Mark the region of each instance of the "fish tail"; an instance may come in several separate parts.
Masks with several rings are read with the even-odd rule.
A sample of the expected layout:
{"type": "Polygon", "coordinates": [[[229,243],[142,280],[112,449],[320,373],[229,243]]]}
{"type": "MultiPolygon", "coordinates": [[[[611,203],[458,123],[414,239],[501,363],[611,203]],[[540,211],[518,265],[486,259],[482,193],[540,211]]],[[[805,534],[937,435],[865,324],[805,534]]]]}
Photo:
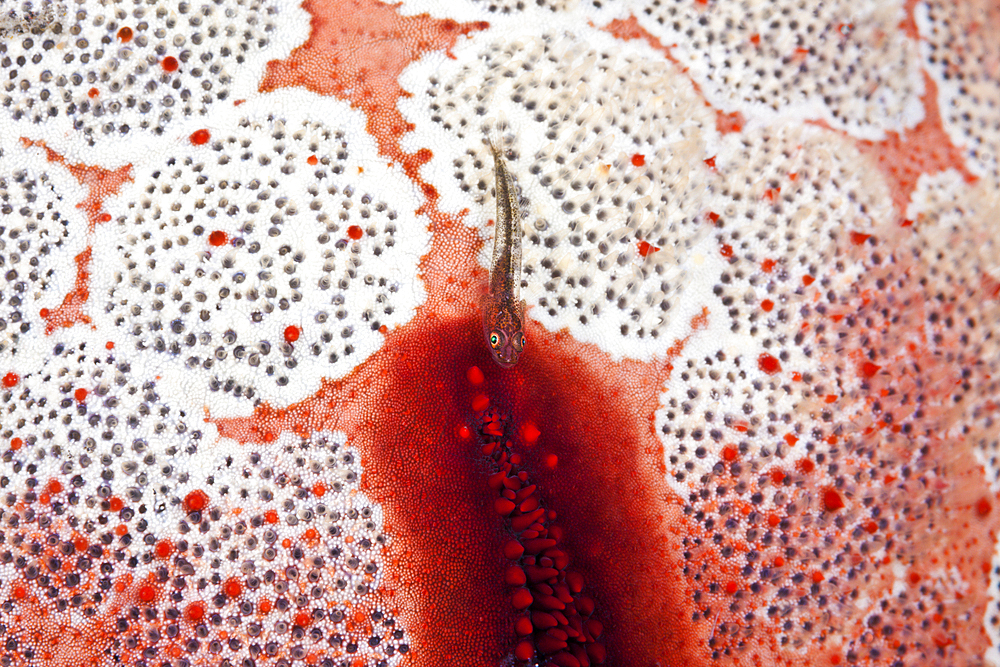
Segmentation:
{"type": "Polygon", "coordinates": [[[495,129],[489,133],[488,142],[495,160],[500,160],[503,156],[503,139],[495,129]]]}
{"type": "Polygon", "coordinates": [[[495,159],[504,157],[505,153],[504,149],[505,145],[504,135],[509,129],[508,121],[504,115],[500,115],[496,119],[486,130],[488,142],[495,159]]]}

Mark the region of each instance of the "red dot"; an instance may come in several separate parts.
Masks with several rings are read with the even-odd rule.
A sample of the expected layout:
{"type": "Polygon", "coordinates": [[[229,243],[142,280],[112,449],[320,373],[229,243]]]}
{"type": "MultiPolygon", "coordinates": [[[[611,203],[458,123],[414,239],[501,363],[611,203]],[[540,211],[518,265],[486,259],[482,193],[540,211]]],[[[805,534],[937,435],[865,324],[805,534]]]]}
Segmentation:
{"type": "Polygon", "coordinates": [[[172,56],[168,56],[161,61],[161,66],[163,70],[169,72],[173,72],[177,70],[179,66],[179,64],[176,58],[172,56]]]}
{"type": "Polygon", "coordinates": [[[721,248],[720,252],[723,256],[728,258],[733,256],[733,250],[732,246],[728,244],[724,244],[721,248]]]}
{"type": "Polygon", "coordinates": [[[61,492],[63,488],[61,482],[56,479],[51,479],[48,483],[46,487],[47,491],[52,494],[57,494],[61,492]]]}
{"type": "Polygon", "coordinates": [[[503,552],[505,557],[510,560],[515,560],[521,557],[524,552],[524,547],[517,540],[510,540],[503,546],[503,552]]]}
{"type": "Polygon", "coordinates": [[[864,362],[861,367],[861,371],[863,375],[867,378],[874,377],[882,367],[871,362],[864,362]]]}
{"type": "Polygon", "coordinates": [[[110,341],[109,341],[105,344],[105,348],[108,350],[112,350],[115,346],[114,342],[110,341]]]}
{"type": "Polygon", "coordinates": [[[347,232],[349,237],[355,240],[358,240],[362,237],[363,233],[362,229],[358,225],[353,225],[348,228],[347,232]]]}
{"type": "Polygon", "coordinates": [[[490,402],[489,397],[484,394],[478,394],[472,399],[471,406],[474,411],[480,412],[484,410],[489,406],[490,402]]]}
{"type": "Polygon", "coordinates": [[[774,483],[779,484],[784,480],[785,474],[782,470],[778,469],[773,469],[771,472],[771,478],[774,483]]]}
{"type": "Polygon", "coordinates": [[[648,256],[651,253],[656,252],[660,250],[659,248],[652,245],[645,241],[640,241],[638,244],[638,251],[641,256],[644,257],[648,256]]]}
{"type": "Polygon", "coordinates": [[[815,280],[814,276],[809,275],[805,275],[802,277],[802,281],[803,285],[808,286],[812,284],[815,280]]]}
{"type": "Polygon", "coordinates": [[[761,264],[761,269],[766,273],[770,273],[773,269],[775,265],[775,261],[772,259],[765,259],[761,264]]]}
{"type": "Polygon", "coordinates": [[[801,472],[807,474],[812,472],[815,468],[815,463],[811,460],[807,458],[799,459],[795,464],[796,468],[801,472]]]}
{"type": "Polygon", "coordinates": [[[292,325],[285,328],[284,333],[284,338],[287,342],[292,343],[298,340],[300,336],[300,329],[296,326],[292,325]]]}
{"type": "Polygon", "coordinates": [[[242,584],[237,578],[231,578],[224,583],[223,592],[230,597],[239,597],[242,593],[242,584]]]}
{"type": "Polygon", "coordinates": [[[814,583],[820,583],[824,580],[824,576],[822,572],[817,570],[818,571],[813,571],[811,577],[814,583]]]}
{"type": "Polygon", "coordinates": [[[173,552],[174,548],[172,543],[168,540],[161,540],[156,544],[155,551],[156,555],[161,558],[168,558],[173,552]]]}
{"type": "Polygon", "coordinates": [[[770,375],[772,375],[782,370],[781,367],[780,362],[770,354],[764,353],[758,357],[758,369],[770,375]]]}
{"type": "Polygon", "coordinates": [[[766,299],[761,302],[761,308],[766,312],[771,312],[774,306],[773,301],[766,299]]]}
{"type": "Polygon", "coordinates": [[[21,584],[15,584],[12,588],[12,593],[14,597],[18,599],[22,599],[27,596],[27,592],[25,587],[21,584]]]}
{"type": "Polygon", "coordinates": [[[209,234],[208,240],[210,245],[217,247],[224,245],[228,242],[228,237],[226,233],[220,230],[215,230],[209,234]]]}
{"type": "Polygon", "coordinates": [[[830,488],[823,491],[823,502],[827,511],[835,511],[844,507],[844,502],[840,494],[834,489],[830,488]]]}
{"type": "Polygon", "coordinates": [[[88,393],[86,389],[82,388],[77,388],[74,393],[74,397],[77,402],[83,402],[86,398],[88,393]]]}
{"type": "Polygon", "coordinates": [[[723,448],[721,453],[723,459],[730,462],[736,459],[738,451],[735,447],[727,446],[723,448]]]}
{"type": "Polygon", "coordinates": [[[97,88],[91,88],[88,92],[88,97],[92,98],[90,99],[96,98],[99,94],[99,92],[97,88]]]}
{"type": "Polygon", "coordinates": [[[315,166],[318,162],[318,158],[314,155],[312,155],[307,158],[307,164],[315,166]]]}
{"type": "Polygon", "coordinates": [[[515,609],[524,609],[530,606],[533,601],[533,597],[530,591],[525,588],[520,588],[512,594],[511,601],[515,609]]]}
{"type": "Polygon", "coordinates": [[[191,143],[194,145],[205,145],[211,138],[210,132],[206,129],[199,129],[192,133],[189,138],[191,143]]]}
{"type": "Polygon", "coordinates": [[[467,426],[463,425],[457,429],[457,435],[464,440],[467,440],[471,438],[471,430],[467,426]]]}
{"type": "Polygon", "coordinates": [[[875,521],[870,521],[865,525],[865,529],[868,533],[873,534],[878,531],[878,526],[875,521]]]}
{"type": "Polygon", "coordinates": [[[730,595],[735,594],[738,589],[738,584],[734,581],[728,581],[725,587],[726,593],[730,595]]]}
{"type": "Polygon", "coordinates": [[[481,384],[484,380],[484,375],[480,368],[476,366],[472,366],[467,369],[467,374],[466,372],[467,379],[471,384],[476,385],[481,384]]]}
{"type": "Polygon", "coordinates": [[[318,497],[322,497],[326,492],[327,488],[323,483],[318,482],[313,485],[312,490],[313,494],[318,497]]]}
{"type": "Polygon", "coordinates": [[[127,27],[122,27],[117,33],[117,37],[123,42],[129,42],[133,36],[133,32],[131,28],[127,27]]]}
{"type": "Polygon", "coordinates": [[[523,586],[526,582],[526,577],[523,569],[516,565],[512,565],[507,568],[504,578],[506,583],[512,586],[523,586]]]}
{"type": "Polygon", "coordinates": [[[99,221],[103,223],[109,222],[112,218],[112,217],[109,213],[105,212],[106,213],[102,213],[99,217],[99,221]]]}
{"type": "Polygon", "coordinates": [[[295,615],[294,621],[294,625],[304,628],[309,626],[312,619],[309,613],[304,612],[300,612],[295,615]]]}
{"type": "Polygon", "coordinates": [[[276,524],[278,521],[278,516],[276,511],[272,509],[265,512],[265,521],[270,524],[276,524]]]}
{"type": "Polygon", "coordinates": [[[540,430],[537,427],[532,421],[526,421],[521,428],[521,434],[524,440],[528,444],[533,444],[537,441],[541,434],[540,430]]]}
{"type": "Polygon", "coordinates": [[[635,167],[639,167],[644,166],[645,162],[644,155],[637,153],[631,157],[631,162],[635,167]]]}
{"type": "Polygon", "coordinates": [[[872,236],[869,234],[864,234],[859,232],[851,231],[850,236],[851,242],[855,245],[861,245],[867,241],[872,236]]]}
{"type": "Polygon", "coordinates": [[[5,388],[12,388],[19,382],[20,378],[16,373],[12,372],[8,372],[3,378],[2,383],[5,388]]]}
{"type": "Polygon", "coordinates": [[[710,168],[715,169],[716,167],[716,156],[714,156],[704,160],[704,163],[710,168]]]}
{"type": "Polygon", "coordinates": [[[10,449],[13,451],[18,451],[23,445],[23,440],[18,437],[13,437],[10,442],[10,449]]]}
{"type": "Polygon", "coordinates": [[[206,508],[209,502],[209,498],[206,493],[200,490],[196,490],[187,494],[184,499],[183,504],[185,511],[189,513],[196,511],[200,511],[206,508]]]}
{"type": "Polygon", "coordinates": [[[495,501],[495,511],[502,516],[508,516],[515,508],[515,504],[507,498],[501,497],[495,501]]]}
{"type": "Polygon", "coordinates": [[[549,454],[544,457],[542,461],[544,465],[548,468],[553,469],[557,466],[558,462],[558,457],[554,454],[549,454]]]}
{"type": "Polygon", "coordinates": [[[205,615],[205,605],[200,602],[194,602],[187,607],[186,612],[186,616],[192,621],[197,622],[202,620],[205,615]]]}
{"type": "Polygon", "coordinates": [[[154,587],[150,585],[142,585],[138,590],[138,598],[141,603],[149,603],[155,600],[156,595],[156,591],[154,587]]]}
{"type": "Polygon", "coordinates": [[[109,506],[110,510],[114,512],[118,512],[122,510],[124,506],[123,502],[120,498],[112,497],[109,501],[109,506]]]}
{"type": "Polygon", "coordinates": [[[984,517],[988,515],[991,511],[992,507],[988,499],[982,498],[977,501],[976,506],[976,511],[979,516],[984,517]]]}
{"type": "Polygon", "coordinates": [[[48,318],[50,311],[48,308],[41,308],[39,312],[40,317],[44,318],[48,318]]]}
{"type": "Polygon", "coordinates": [[[532,643],[527,640],[523,640],[515,647],[515,657],[522,661],[527,661],[531,660],[534,654],[534,648],[532,643]]]}

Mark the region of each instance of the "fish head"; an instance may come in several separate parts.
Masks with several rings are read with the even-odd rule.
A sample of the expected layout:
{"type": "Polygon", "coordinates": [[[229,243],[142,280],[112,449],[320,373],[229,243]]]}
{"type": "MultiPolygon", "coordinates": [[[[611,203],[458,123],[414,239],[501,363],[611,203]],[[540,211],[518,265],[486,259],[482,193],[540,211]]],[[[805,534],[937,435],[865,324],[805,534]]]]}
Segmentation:
{"type": "Polygon", "coordinates": [[[499,365],[504,368],[509,368],[515,365],[524,349],[526,342],[525,336],[519,327],[509,330],[504,327],[499,327],[488,332],[487,342],[494,360],[499,365]]]}

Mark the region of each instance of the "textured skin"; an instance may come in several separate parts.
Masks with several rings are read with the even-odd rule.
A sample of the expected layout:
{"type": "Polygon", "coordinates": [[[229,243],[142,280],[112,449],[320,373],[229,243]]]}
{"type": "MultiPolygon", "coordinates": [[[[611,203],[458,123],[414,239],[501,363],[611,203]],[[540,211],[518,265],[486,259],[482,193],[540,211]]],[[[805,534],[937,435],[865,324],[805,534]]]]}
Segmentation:
{"type": "Polygon", "coordinates": [[[348,0],[105,3],[88,1],[0,5],[0,665],[297,666],[694,665],[997,665],[999,638],[1000,343],[999,174],[1000,13],[995,2],[733,2],[722,0],[463,2],[348,0]],[[491,218],[505,182],[483,137],[496,117],[507,118],[503,158],[523,198],[520,273],[500,271],[510,290],[492,287],[490,237],[514,266],[514,226],[491,218]],[[508,294],[532,349],[508,369],[483,347],[482,293],[508,294]]]}
{"type": "Polygon", "coordinates": [[[495,361],[502,367],[509,368],[516,364],[525,344],[523,331],[524,303],[520,298],[522,221],[515,183],[507,168],[499,146],[491,144],[494,160],[497,207],[494,237],[494,246],[490,273],[489,290],[483,301],[483,325],[485,338],[495,361]]]}

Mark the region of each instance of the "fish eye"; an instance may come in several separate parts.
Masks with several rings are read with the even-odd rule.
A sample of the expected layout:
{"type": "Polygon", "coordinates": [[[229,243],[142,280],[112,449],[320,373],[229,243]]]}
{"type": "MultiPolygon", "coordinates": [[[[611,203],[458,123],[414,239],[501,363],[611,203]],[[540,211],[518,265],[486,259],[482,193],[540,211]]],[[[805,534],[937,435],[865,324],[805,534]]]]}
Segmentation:
{"type": "Polygon", "coordinates": [[[526,339],[523,334],[522,336],[521,334],[520,341],[520,346],[523,348],[526,344],[526,339]]]}
{"type": "Polygon", "coordinates": [[[499,338],[498,334],[494,332],[494,333],[491,334],[490,338],[490,342],[491,346],[495,347],[497,346],[499,342],[499,338]]]}

